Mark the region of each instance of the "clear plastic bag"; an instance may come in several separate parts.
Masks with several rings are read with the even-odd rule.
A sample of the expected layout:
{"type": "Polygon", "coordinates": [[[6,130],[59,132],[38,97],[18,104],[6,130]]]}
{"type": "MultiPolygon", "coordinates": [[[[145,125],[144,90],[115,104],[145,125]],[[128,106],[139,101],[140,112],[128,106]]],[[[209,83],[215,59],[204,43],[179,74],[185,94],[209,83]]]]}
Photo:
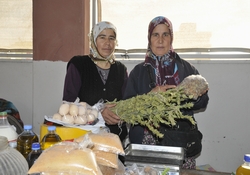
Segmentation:
{"type": "Polygon", "coordinates": [[[114,168],[102,165],[99,165],[100,169],[103,174],[104,175],[124,175],[125,173],[125,167],[121,161],[119,159],[118,162],[118,168],[114,168]]]}
{"type": "Polygon", "coordinates": [[[84,141],[88,141],[89,143],[93,143],[93,148],[91,148],[95,151],[101,151],[114,153],[120,155],[125,155],[125,153],[121,142],[118,135],[111,133],[105,132],[101,132],[99,133],[88,133],[84,135],[84,141]]]}
{"type": "Polygon", "coordinates": [[[191,94],[195,100],[200,96],[206,92],[208,89],[209,91],[208,83],[205,78],[200,75],[191,75],[187,77],[176,87],[179,88],[183,88],[186,95],[190,96],[191,94]]]}
{"type": "Polygon", "coordinates": [[[52,116],[45,116],[45,120],[62,125],[68,127],[79,128],[85,130],[90,131],[94,133],[98,133],[102,127],[105,127],[105,122],[102,116],[100,111],[101,111],[104,105],[101,100],[96,104],[92,106],[91,106],[85,102],[82,102],[76,101],[72,103],[72,102],[63,101],[63,102],[59,108],[58,112],[57,112],[52,116]]]}
{"type": "Polygon", "coordinates": [[[132,166],[126,167],[124,175],[140,175],[140,171],[137,165],[134,163],[132,166]]]}
{"type": "Polygon", "coordinates": [[[97,165],[102,165],[108,167],[114,168],[117,169],[118,167],[118,155],[114,153],[110,152],[106,152],[97,150],[93,150],[93,151],[95,154],[97,163],[99,164],[97,165]]]}
{"type": "Polygon", "coordinates": [[[150,166],[138,167],[136,163],[132,164],[132,166],[126,167],[124,175],[158,175],[160,173],[159,170],[156,169],[150,166]]]}
{"type": "Polygon", "coordinates": [[[28,172],[28,174],[41,173],[45,175],[59,174],[62,175],[102,175],[102,174],[97,164],[95,157],[95,155],[92,150],[88,148],[80,147],[77,143],[71,142],[61,142],[61,143],[53,145],[53,146],[45,150],[39,157],[33,165],[28,172]]]}

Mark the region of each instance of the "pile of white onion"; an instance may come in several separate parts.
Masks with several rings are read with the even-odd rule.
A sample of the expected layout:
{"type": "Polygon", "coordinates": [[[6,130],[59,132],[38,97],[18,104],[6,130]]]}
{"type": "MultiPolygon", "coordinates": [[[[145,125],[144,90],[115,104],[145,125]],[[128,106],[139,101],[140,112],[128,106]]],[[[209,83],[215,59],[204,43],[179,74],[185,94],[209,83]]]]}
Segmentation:
{"type": "Polygon", "coordinates": [[[56,120],[58,120],[64,123],[71,124],[82,124],[80,125],[90,124],[97,120],[98,116],[98,110],[93,108],[85,102],[82,102],[78,103],[63,103],[59,108],[58,112],[53,115],[53,119],[56,120]]]}

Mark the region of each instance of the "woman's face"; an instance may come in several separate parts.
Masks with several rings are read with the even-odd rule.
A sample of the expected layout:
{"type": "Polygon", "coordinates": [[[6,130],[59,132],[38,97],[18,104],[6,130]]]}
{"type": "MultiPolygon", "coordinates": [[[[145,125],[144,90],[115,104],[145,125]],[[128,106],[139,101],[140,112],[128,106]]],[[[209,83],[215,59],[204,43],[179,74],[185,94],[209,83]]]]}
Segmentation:
{"type": "Polygon", "coordinates": [[[116,37],[114,31],[111,29],[104,29],[98,36],[96,40],[96,46],[99,53],[102,57],[107,57],[114,51],[116,43],[116,37]]]}
{"type": "Polygon", "coordinates": [[[150,38],[150,46],[153,53],[157,56],[161,56],[165,54],[170,50],[171,44],[171,38],[168,26],[164,24],[160,24],[156,26],[153,31],[150,38]]]}

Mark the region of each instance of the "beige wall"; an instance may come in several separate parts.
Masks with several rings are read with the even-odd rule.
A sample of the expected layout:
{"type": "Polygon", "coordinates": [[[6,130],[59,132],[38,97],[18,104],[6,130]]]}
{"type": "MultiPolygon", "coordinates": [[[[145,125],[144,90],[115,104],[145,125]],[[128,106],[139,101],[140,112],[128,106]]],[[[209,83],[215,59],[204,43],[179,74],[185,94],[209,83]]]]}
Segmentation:
{"type": "Polygon", "coordinates": [[[89,53],[89,49],[88,36],[90,25],[90,0],[44,0],[40,1],[36,0],[33,0],[33,60],[44,60],[59,61],[57,60],[67,61],[75,55],[84,54],[89,53]]]}

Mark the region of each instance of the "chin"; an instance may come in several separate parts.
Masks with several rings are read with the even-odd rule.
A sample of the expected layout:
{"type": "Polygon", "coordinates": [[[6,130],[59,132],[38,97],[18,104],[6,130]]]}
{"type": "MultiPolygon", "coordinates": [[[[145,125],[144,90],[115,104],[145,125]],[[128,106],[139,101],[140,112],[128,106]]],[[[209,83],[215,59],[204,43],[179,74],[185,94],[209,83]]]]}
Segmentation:
{"type": "Polygon", "coordinates": [[[164,55],[166,53],[162,54],[155,54],[156,56],[160,56],[160,57],[164,55]]]}

